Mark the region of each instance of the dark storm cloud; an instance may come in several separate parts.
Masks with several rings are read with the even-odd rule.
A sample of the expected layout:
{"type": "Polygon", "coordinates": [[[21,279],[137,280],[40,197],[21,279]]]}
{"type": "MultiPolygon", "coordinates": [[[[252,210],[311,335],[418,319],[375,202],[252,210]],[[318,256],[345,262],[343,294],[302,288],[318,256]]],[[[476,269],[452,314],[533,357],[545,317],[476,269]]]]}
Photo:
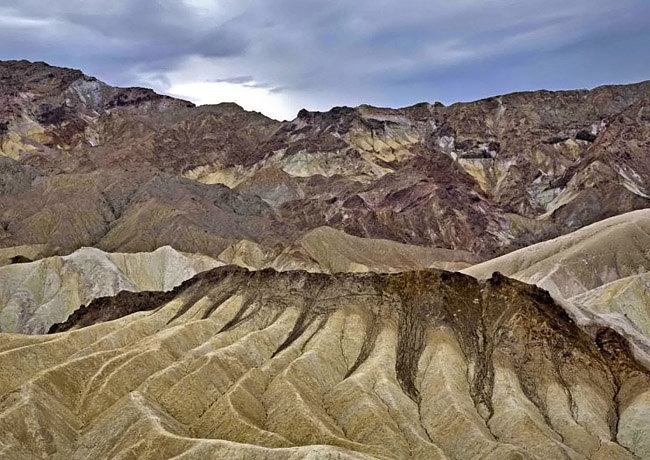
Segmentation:
{"type": "Polygon", "coordinates": [[[177,1],[119,0],[112,2],[73,0],[44,2],[27,0],[20,3],[0,1],[0,20],[3,26],[0,30],[0,50],[4,57],[40,59],[57,64],[71,65],[89,71],[88,66],[101,77],[106,74],[116,82],[126,84],[135,70],[166,71],[171,69],[185,56],[196,54],[208,57],[228,57],[244,53],[247,46],[247,36],[232,29],[228,19],[220,21],[210,21],[197,10],[177,1]]]}
{"type": "Polygon", "coordinates": [[[650,3],[644,0],[461,0],[452,2],[445,0],[272,0],[118,0],[107,2],[80,0],[0,2],[0,53],[3,58],[26,58],[76,67],[114,84],[149,84],[162,92],[181,79],[236,85],[283,95],[296,110],[302,106],[324,109],[331,105],[367,103],[397,106],[424,100],[464,100],[521,89],[582,87],[650,78],[647,44],[650,40],[650,3]]]}

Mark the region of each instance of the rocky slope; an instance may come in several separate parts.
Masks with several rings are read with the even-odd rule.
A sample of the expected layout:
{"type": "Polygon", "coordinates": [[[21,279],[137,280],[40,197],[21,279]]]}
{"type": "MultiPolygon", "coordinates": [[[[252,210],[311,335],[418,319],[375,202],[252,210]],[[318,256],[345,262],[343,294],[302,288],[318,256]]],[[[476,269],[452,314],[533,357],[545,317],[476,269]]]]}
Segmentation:
{"type": "Polygon", "coordinates": [[[168,294],[123,294],[95,303],[65,326],[69,332],[45,336],[3,335],[0,347],[0,366],[11,371],[0,374],[0,452],[7,457],[93,458],[135,455],[142,458],[218,456],[268,458],[548,458],[601,459],[649,457],[647,413],[650,409],[650,374],[633,359],[623,338],[605,328],[590,336],[580,330],[543,290],[498,276],[481,283],[468,276],[438,270],[395,274],[310,274],[306,272],[247,271],[232,267],[224,267],[199,275],[168,294]],[[124,317],[134,306],[141,311],[124,317]]]}
{"type": "Polygon", "coordinates": [[[135,292],[146,291],[167,291],[200,272],[224,264],[233,264],[252,269],[274,268],[282,271],[299,269],[323,273],[354,272],[395,272],[428,268],[455,269],[466,268],[477,261],[471,253],[406,245],[391,241],[358,238],[330,228],[319,228],[307,233],[295,244],[283,250],[273,251],[247,240],[243,240],[225,249],[216,259],[198,254],[183,254],[168,246],[163,246],[150,253],[109,253],[93,248],[84,247],[67,256],[55,256],[31,262],[24,256],[16,255],[29,253],[25,247],[6,248],[8,266],[0,267],[0,332],[45,333],[53,324],[63,321],[78,308],[99,297],[112,296],[123,290],[135,292]]]}
{"type": "Polygon", "coordinates": [[[121,291],[168,291],[200,272],[216,267],[222,264],[206,256],[181,254],[170,247],[162,247],[153,252],[124,254],[116,253],[105,253],[95,248],[83,248],[67,256],[46,258],[35,262],[8,265],[0,268],[0,332],[44,333],[54,324],[64,321],[78,308],[99,297],[114,295],[121,291]]]}
{"type": "Polygon", "coordinates": [[[587,91],[518,93],[450,107],[426,104],[395,110],[370,107],[336,108],[326,113],[301,112],[297,119],[277,130],[272,145],[283,150],[256,163],[252,175],[236,186],[238,190],[251,190],[280,207],[284,219],[290,219],[308,203],[301,224],[338,226],[358,235],[378,236],[412,243],[461,248],[488,255],[488,248],[501,252],[580,227],[621,212],[648,206],[647,157],[649,125],[648,114],[649,83],[619,87],[605,87],[587,91]],[[328,194],[319,196],[311,184],[318,175],[318,185],[326,183],[328,194]]]}
{"type": "Polygon", "coordinates": [[[270,248],[285,247],[312,229],[328,226],[356,236],[393,240],[397,242],[473,252],[484,259],[574,230],[615,214],[649,206],[650,174],[647,152],[650,147],[650,82],[575,91],[518,93],[449,106],[425,103],[402,109],[385,109],[366,106],[333,109],[324,113],[301,111],[294,121],[280,123],[232,104],[199,107],[140,88],[113,88],[78,71],[23,61],[0,62],[1,101],[0,160],[0,243],[3,247],[49,243],[62,254],[87,244],[113,251],[151,250],[165,243],[186,251],[216,255],[232,243],[245,239],[270,248]],[[141,220],[155,220],[159,214],[181,226],[157,225],[142,239],[133,230],[141,220]],[[66,227],[65,232],[52,231],[53,219],[45,210],[55,203],[63,210],[80,209],[79,216],[68,211],[58,224],[66,227]],[[222,226],[214,223],[234,218],[233,214],[259,219],[267,224],[222,226]],[[151,183],[167,191],[163,198],[158,191],[143,204],[137,185],[151,183]],[[94,194],[83,193],[103,174],[111,177],[94,194]],[[189,186],[177,176],[204,186],[189,186]]]}
{"type": "Polygon", "coordinates": [[[227,104],[197,108],[189,102],[157,94],[150,89],[140,88],[114,88],[77,70],[53,67],[41,62],[15,61],[4,61],[0,63],[2,137],[1,150],[3,154],[31,165],[44,172],[83,171],[109,167],[133,167],[152,166],[159,170],[179,173],[185,168],[222,160],[227,164],[249,149],[267,134],[277,123],[259,114],[245,112],[239,107],[227,104]]]}
{"type": "Polygon", "coordinates": [[[67,254],[82,246],[93,246],[109,252],[125,252],[152,251],[165,244],[186,252],[195,252],[216,256],[228,246],[242,238],[249,238],[273,246],[288,234],[287,226],[279,221],[270,207],[257,197],[239,194],[222,185],[206,185],[165,173],[150,174],[146,171],[103,170],[85,173],[38,177],[19,193],[0,195],[0,244],[6,247],[24,246],[25,256],[30,258],[30,248],[48,246],[44,255],[67,254]]]}

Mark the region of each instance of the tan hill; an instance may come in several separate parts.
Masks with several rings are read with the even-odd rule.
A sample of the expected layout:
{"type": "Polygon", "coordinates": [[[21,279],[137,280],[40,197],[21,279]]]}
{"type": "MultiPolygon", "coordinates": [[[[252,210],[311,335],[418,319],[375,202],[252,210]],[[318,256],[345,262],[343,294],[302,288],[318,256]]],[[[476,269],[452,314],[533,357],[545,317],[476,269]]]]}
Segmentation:
{"type": "Polygon", "coordinates": [[[570,311],[573,318],[584,328],[611,327],[631,341],[638,355],[650,364],[650,305],[647,278],[650,271],[650,210],[639,210],[601,221],[564,236],[534,245],[462,270],[466,274],[485,279],[496,271],[524,282],[535,284],[547,290],[570,311]]]}
{"type": "Polygon", "coordinates": [[[565,233],[616,214],[650,206],[650,166],[646,153],[650,145],[650,125],[647,120],[650,86],[648,82],[575,91],[517,93],[448,106],[425,103],[399,109],[337,107],[324,113],[301,111],[294,120],[280,123],[232,104],[200,107],[141,88],[114,88],[78,71],[23,61],[0,61],[0,227],[0,246],[49,244],[63,255],[81,246],[93,246],[112,251],[149,251],[167,243],[185,251],[216,255],[232,244],[245,239],[273,249],[277,243],[286,248],[311,229],[328,226],[356,236],[472,252],[485,259],[565,233]],[[152,181],[162,190],[143,203],[139,187],[152,181]],[[142,239],[134,228],[159,216],[174,224],[152,224],[142,239]],[[202,189],[170,183],[182,176],[202,189]],[[88,183],[109,176],[96,192],[88,183]],[[232,189],[227,195],[220,183],[232,189]]]}
{"type": "Polygon", "coordinates": [[[497,258],[466,268],[463,272],[479,278],[488,278],[493,272],[498,271],[505,275],[528,283],[537,284],[557,296],[564,298],[572,297],[618,279],[650,271],[650,208],[628,213],[601,221],[564,236],[530,246],[497,258]]]}
{"type": "Polygon", "coordinates": [[[544,291],[497,275],[484,283],[458,273],[426,271],[397,274],[310,274],[306,272],[247,271],[230,266],[203,273],[169,293],[124,293],[95,301],[58,328],[71,331],[45,336],[0,335],[0,368],[12,371],[0,373],[0,451],[4,457],[112,458],[130,455],[140,458],[343,458],[518,459],[522,458],[623,459],[649,456],[650,375],[631,355],[623,338],[603,328],[593,338],[580,330],[544,291]]]}
{"type": "Polygon", "coordinates": [[[459,269],[471,265],[472,261],[476,261],[476,257],[464,251],[456,251],[401,244],[393,241],[380,239],[361,238],[349,235],[344,232],[327,227],[321,227],[309,232],[300,239],[298,243],[301,249],[327,273],[372,271],[379,272],[391,272],[415,270],[420,270],[424,268],[435,268],[449,270],[459,269]]]}
{"type": "Polygon", "coordinates": [[[258,244],[245,240],[232,245],[219,255],[219,260],[252,269],[273,268],[280,271],[301,269],[312,272],[332,273],[347,272],[366,272],[370,271],[382,273],[418,270],[429,268],[435,268],[449,270],[458,270],[469,266],[476,262],[476,256],[466,252],[432,248],[403,244],[388,240],[356,237],[329,227],[321,227],[305,233],[295,244],[285,249],[279,254],[273,251],[266,250],[258,244]]]}
{"type": "Polygon", "coordinates": [[[82,248],[67,256],[46,258],[35,262],[9,265],[0,268],[0,332],[44,333],[54,324],[65,320],[73,311],[99,297],[114,295],[121,291],[168,291],[198,273],[222,265],[215,260],[201,255],[182,254],[167,246],[150,253],[106,253],[94,248],[82,248]]]}
{"type": "MultiPolygon", "coordinates": [[[[164,173],[152,176],[146,171],[128,171],[120,169],[105,169],[86,173],[57,175],[41,177],[26,189],[14,194],[0,195],[0,245],[5,247],[30,246],[48,247],[43,255],[65,255],[80,247],[91,246],[110,252],[149,252],[168,244],[182,251],[201,253],[215,257],[228,246],[239,239],[247,238],[272,245],[291,232],[279,221],[270,207],[257,197],[239,194],[222,185],[206,185],[164,173]]],[[[0,170],[4,161],[0,158],[0,170]]]]}
{"type": "Polygon", "coordinates": [[[650,338],[650,271],[642,274],[631,276],[617,280],[573,297],[569,299],[572,303],[584,311],[589,311],[601,316],[610,318],[610,321],[617,321],[621,323],[629,322],[644,335],[650,338]]]}

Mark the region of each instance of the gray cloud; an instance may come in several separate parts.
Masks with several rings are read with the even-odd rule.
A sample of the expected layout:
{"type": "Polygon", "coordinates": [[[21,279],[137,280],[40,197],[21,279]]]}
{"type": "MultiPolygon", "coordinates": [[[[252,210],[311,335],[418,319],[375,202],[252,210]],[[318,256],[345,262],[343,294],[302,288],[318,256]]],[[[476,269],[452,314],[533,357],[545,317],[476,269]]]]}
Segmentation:
{"type": "Polygon", "coordinates": [[[239,76],[224,78],[219,78],[207,80],[210,82],[219,83],[246,84],[250,84],[254,82],[254,78],[248,74],[244,76],[239,76]]]}
{"type": "Polygon", "coordinates": [[[250,75],[242,75],[244,76],[239,76],[224,78],[220,78],[208,79],[207,82],[214,83],[226,83],[238,85],[249,88],[256,88],[265,89],[273,93],[278,93],[282,92],[286,88],[280,87],[276,87],[268,83],[264,82],[260,82],[256,81],[254,77],[250,75]]]}
{"type": "Polygon", "coordinates": [[[23,0],[19,2],[0,0],[0,56],[4,58],[25,58],[81,68],[115,85],[148,84],[163,92],[179,77],[267,90],[270,94],[282,94],[296,111],[301,107],[325,109],[333,105],[366,103],[399,106],[425,100],[461,101],[521,89],[582,87],[650,78],[650,64],[644,44],[650,43],[650,4],[642,0],[529,0],[525,2],[510,0],[433,0],[426,2],[419,0],[273,0],[115,0],[111,2],[23,0]]]}

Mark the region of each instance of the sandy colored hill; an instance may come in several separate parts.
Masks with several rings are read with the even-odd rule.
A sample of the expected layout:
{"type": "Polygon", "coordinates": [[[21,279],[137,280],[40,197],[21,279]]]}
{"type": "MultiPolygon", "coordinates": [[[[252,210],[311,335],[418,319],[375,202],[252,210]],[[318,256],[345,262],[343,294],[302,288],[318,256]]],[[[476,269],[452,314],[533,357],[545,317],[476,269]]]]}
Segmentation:
{"type": "Polygon", "coordinates": [[[480,278],[487,278],[497,270],[507,276],[529,283],[537,284],[557,296],[567,298],[580,294],[621,278],[650,271],[650,208],[628,213],[601,221],[567,235],[531,246],[465,269],[462,272],[480,278]]]}
{"type": "Polygon", "coordinates": [[[94,248],[82,248],[67,256],[58,256],[42,259],[35,262],[8,265],[0,268],[0,332],[44,333],[54,324],[65,320],[74,310],[98,297],[114,295],[121,291],[167,291],[200,272],[219,266],[220,262],[205,256],[183,254],[166,245],[150,253],[106,253],[94,248]]]}
{"type": "Polygon", "coordinates": [[[279,255],[275,252],[264,248],[258,244],[245,240],[232,245],[219,255],[219,259],[225,262],[242,266],[250,269],[273,268],[280,271],[293,270],[303,270],[326,273],[353,272],[366,272],[370,271],[382,273],[417,270],[428,268],[435,268],[449,270],[458,270],[469,266],[476,262],[476,256],[464,251],[457,251],[404,244],[389,240],[356,237],[329,227],[320,227],[306,233],[294,244],[283,250],[279,255]]]}
{"type": "Polygon", "coordinates": [[[650,365],[650,350],[650,290],[647,280],[650,269],[650,210],[639,210],[602,221],[561,237],[531,246],[462,270],[466,274],[485,279],[496,271],[525,282],[535,284],[549,291],[558,301],[562,302],[580,326],[587,328],[611,327],[628,339],[638,353],[650,365]]]}
{"type": "Polygon", "coordinates": [[[309,232],[301,238],[298,244],[326,273],[375,271],[376,272],[390,272],[414,270],[419,270],[425,268],[435,268],[449,270],[454,270],[466,267],[476,260],[475,256],[465,251],[456,251],[403,244],[388,240],[380,239],[361,238],[349,235],[344,232],[327,227],[321,227],[309,232]]]}
{"type": "Polygon", "coordinates": [[[0,266],[23,262],[28,262],[46,257],[51,254],[52,248],[45,244],[37,244],[31,245],[13,246],[4,248],[0,248],[0,266]]]}
{"type": "Polygon", "coordinates": [[[0,454],[6,457],[103,458],[130,455],[140,458],[336,458],[519,459],[523,458],[626,459],[649,457],[650,374],[633,360],[622,337],[604,328],[593,338],[580,331],[544,291],[497,275],[484,283],[458,273],[430,271],[395,274],[310,274],[306,272],[247,271],[230,265],[201,274],[170,293],[124,293],[94,302],[65,326],[71,331],[45,336],[0,335],[0,368],[12,371],[0,373],[0,454]]]}
{"type": "Polygon", "coordinates": [[[631,322],[645,337],[650,337],[650,271],[642,274],[623,278],[578,295],[569,299],[573,304],[585,311],[590,311],[605,317],[615,318],[620,322],[631,322]]]}

